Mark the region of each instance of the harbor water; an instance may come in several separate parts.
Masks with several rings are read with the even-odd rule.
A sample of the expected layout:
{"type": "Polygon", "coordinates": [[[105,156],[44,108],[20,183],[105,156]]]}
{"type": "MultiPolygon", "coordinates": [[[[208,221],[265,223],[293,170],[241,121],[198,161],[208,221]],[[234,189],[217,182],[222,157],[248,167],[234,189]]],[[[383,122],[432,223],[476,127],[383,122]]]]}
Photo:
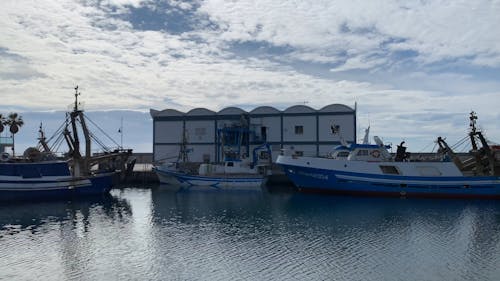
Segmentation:
{"type": "Polygon", "coordinates": [[[124,186],[113,190],[109,196],[72,201],[0,203],[0,280],[419,280],[500,280],[500,203],[493,201],[375,198],[332,196],[305,194],[282,190],[256,192],[204,191],[174,191],[158,186],[124,186]]]}

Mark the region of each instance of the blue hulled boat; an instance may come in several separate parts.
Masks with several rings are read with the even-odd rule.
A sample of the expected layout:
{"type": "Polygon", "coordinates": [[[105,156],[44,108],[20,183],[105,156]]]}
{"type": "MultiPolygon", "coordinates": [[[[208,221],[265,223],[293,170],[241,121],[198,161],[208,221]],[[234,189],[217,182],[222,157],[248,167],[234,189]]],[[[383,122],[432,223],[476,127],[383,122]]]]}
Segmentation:
{"type": "Polygon", "coordinates": [[[107,151],[98,155],[91,155],[91,137],[96,138],[89,131],[86,125],[83,111],[78,108],[78,87],[76,87],[74,110],[67,115],[66,126],[60,126],[60,140],[66,140],[69,150],[63,157],[57,157],[51,150],[40,127],[39,148],[28,148],[21,157],[12,157],[6,152],[0,153],[0,201],[15,200],[42,200],[102,194],[109,192],[117,178],[119,172],[127,171],[127,160],[131,153],[131,150],[118,149],[113,151],[107,151]],[[80,154],[79,130],[83,133],[85,141],[85,152],[80,154]]]}
{"type": "Polygon", "coordinates": [[[113,184],[113,173],[106,173],[89,175],[84,177],[74,177],[71,173],[68,161],[44,161],[40,162],[24,162],[26,163],[4,162],[0,162],[0,201],[16,200],[53,199],[71,197],[79,197],[85,195],[94,195],[109,192],[113,184]]]}
{"type": "Polygon", "coordinates": [[[418,159],[411,161],[406,149],[403,144],[399,145],[395,156],[391,155],[383,144],[372,145],[362,144],[352,144],[348,147],[344,147],[342,151],[348,151],[348,157],[302,157],[291,153],[279,156],[277,161],[283,168],[288,177],[301,191],[312,192],[321,192],[356,195],[418,197],[471,198],[483,198],[500,199],[500,147],[496,145],[490,145],[480,131],[476,129],[475,122],[477,117],[471,112],[471,129],[467,137],[471,142],[472,148],[469,152],[468,157],[459,157],[442,138],[438,138],[439,154],[433,159],[418,159]]]}

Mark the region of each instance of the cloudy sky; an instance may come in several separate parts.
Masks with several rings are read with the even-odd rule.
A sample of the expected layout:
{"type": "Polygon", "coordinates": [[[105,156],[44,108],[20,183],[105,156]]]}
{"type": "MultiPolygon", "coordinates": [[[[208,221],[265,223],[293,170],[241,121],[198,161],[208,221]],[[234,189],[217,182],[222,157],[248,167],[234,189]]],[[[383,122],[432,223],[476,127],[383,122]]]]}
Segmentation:
{"type": "Polygon", "coordinates": [[[125,137],[128,144],[140,151],[152,151],[152,124],[148,112],[150,108],[159,110],[170,108],[185,111],[198,107],[205,107],[216,111],[228,106],[237,106],[250,110],[257,106],[268,105],[281,109],[297,104],[305,104],[316,109],[335,102],[358,107],[358,135],[370,123],[373,133],[390,142],[407,141],[411,151],[421,151],[439,135],[446,136],[452,144],[466,133],[469,112],[474,109],[479,115],[479,122],[490,140],[500,142],[500,0],[450,1],[313,0],[233,1],[211,0],[202,1],[148,0],[59,0],[55,1],[25,0],[2,0],[0,15],[0,114],[16,111],[24,115],[27,124],[17,136],[25,141],[32,138],[40,122],[53,117],[55,111],[64,111],[72,101],[73,86],[80,85],[87,112],[100,111],[95,115],[111,118],[106,124],[114,137],[121,117],[126,116],[124,123],[132,128],[125,137]],[[132,138],[139,134],[144,138],[132,138]]]}

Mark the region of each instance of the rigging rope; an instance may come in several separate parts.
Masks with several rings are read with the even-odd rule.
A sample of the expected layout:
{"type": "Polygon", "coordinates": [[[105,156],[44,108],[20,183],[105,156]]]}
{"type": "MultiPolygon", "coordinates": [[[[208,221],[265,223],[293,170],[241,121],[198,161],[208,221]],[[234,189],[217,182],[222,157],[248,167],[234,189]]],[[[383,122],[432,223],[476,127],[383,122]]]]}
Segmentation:
{"type": "MultiPolygon", "coordinates": [[[[69,124],[69,120],[70,118],[68,112],[65,119],[59,127],[50,138],[46,139],[46,143],[50,143],[49,148],[52,152],[57,152],[65,139],[64,135],[64,131],[68,128],[69,124]]],[[[91,139],[105,151],[108,152],[112,149],[102,141],[93,133],[89,130],[88,132],[91,139]]],[[[83,116],[104,135],[116,145],[117,148],[121,146],[102,129],[86,115],[83,116]]],[[[82,123],[80,118],[76,118],[76,122],[82,123]]]]}
{"type": "Polygon", "coordinates": [[[457,150],[460,147],[464,145],[468,141],[469,137],[467,136],[463,138],[458,141],[458,142],[451,146],[452,151],[453,150],[457,150]]]}
{"type": "Polygon", "coordinates": [[[103,134],[109,139],[118,147],[120,147],[120,145],[112,138],[103,130],[94,122],[86,115],[84,113],[84,115],[87,119],[88,120],[103,134]]]}
{"type": "Polygon", "coordinates": [[[428,144],[417,153],[421,153],[425,151],[430,145],[434,143],[434,144],[437,142],[434,141],[428,144]]]}

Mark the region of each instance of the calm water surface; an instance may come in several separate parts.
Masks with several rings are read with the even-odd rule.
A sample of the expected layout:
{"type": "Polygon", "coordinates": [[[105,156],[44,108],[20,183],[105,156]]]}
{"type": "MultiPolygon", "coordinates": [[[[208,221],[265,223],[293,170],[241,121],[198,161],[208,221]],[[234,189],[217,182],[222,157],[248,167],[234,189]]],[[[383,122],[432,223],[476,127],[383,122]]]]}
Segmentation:
{"type": "Polygon", "coordinates": [[[488,201],[426,200],[342,197],[301,194],[290,192],[174,192],[155,186],[151,188],[125,188],[113,190],[111,196],[74,202],[12,203],[0,205],[0,279],[5,280],[451,280],[500,280],[500,202],[488,201]]]}

